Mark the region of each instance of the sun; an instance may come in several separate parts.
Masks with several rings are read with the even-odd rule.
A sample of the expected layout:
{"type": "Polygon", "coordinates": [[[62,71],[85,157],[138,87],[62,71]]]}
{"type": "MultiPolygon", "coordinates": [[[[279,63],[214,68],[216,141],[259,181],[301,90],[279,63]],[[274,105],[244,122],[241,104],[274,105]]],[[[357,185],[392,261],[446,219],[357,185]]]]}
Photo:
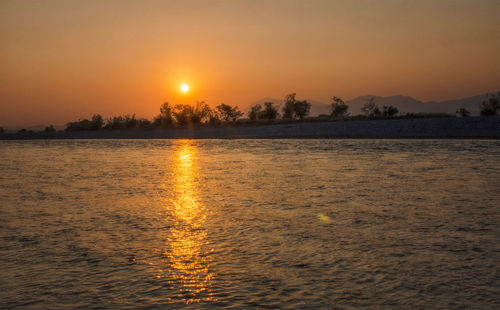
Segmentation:
{"type": "Polygon", "coordinates": [[[185,93],[189,91],[189,85],[185,84],[181,84],[180,88],[181,92],[185,93]]]}

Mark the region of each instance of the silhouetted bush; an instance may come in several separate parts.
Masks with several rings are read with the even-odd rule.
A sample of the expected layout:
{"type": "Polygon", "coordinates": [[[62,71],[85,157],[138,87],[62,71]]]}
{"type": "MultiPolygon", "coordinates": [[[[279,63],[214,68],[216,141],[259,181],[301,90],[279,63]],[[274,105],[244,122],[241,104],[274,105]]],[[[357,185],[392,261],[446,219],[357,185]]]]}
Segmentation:
{"type": "Polygon", "coordinates": [[[275,120],[278,116],[279,115],[278,108],[275,107],[273,102],[265,102],[264,104],[265,108],[263,110],[261,105],[257,104],[251,107],[251,109],[248,114],[250,120],[275,120]]]}
{"type": "Polygon", "coordinates": [[[258,119],[260,114],[262,111],[262,106],[259,104],[255,104],[257,105],[252,106],[248,114],[249,119],[253,121],[258,119]]]}
{"type": "Polygon", "coordinates": [[[179,104],[175,106],[172,112],[174,118],[176,122],[179,126],[183,126],[191,124],[197,124],[208,121],[209,118],[212,112],[209,106],[202,101],[196,103],[194,107],[190,105],[184,104],[179,104]]]}
{"type": "Polygon", "coordinates": [[[85,120],[80,120],[76,122],[68,123],[66,129],[66,131],[78,131],[91,130],[91,121],[84,119],[85,120]]]}
{"type": "Polygon", "coordinates": [[[114,130],[125,129],[129,129],[138,127],[139,121],[135,118],[135,114],[129,115],[130,114],[123,116],[115,116],[108,119],[105,126],[103,127],[106,129],[114,130]]]}
{"type": "Polygon", "coordinates": [[[211,125],[220,125],[221,123],[221,121],[218,115],[219,114],[213,111],[212,112],[209,117],[208,123],[211,125]]]}
{"type": "Polygon", "coordinates": [[[135,114],[131,115],[126,115],[124,118],[125,128],[129,129],[130,128],[134,128],[138,127],[138,121],[135,117],[135,114]]]}
{"type": "Polygon", "coordinates": [[[290,94],[288,94],[285,96],[285,100],[283,110],[283,119],[293,119],[294,115],[294,107],[296,100],[295,98],[296,94],[294,93],[290,94]]]}
{"type": "Polygon", "coordinates": [[[174,107],[174,109],[172,113],[178,125],[183,126],[191,123],[191,118],[193,113],[193,109],[191,106],[183,104],[179,104],[174,107]]]}
{"type": "Polygon", "coordinates": [[[310,111],[311,105],[310,103],[304,100],[302,101],[296,101],[294,105],[295,115],[295,116],[301,120],[305,117],[308,116],[310,111]]]}
{"type": "Polygon", "coordinates": [[[212,111],[208,105],[203,101],[196,103],[193,109],[193,113],[192,115],[191,122],[194,124],[198,124],[204,122],[204,123],[208,122],[209,119],[212,113],[212,111]]]}
{"type": "Polygon", "coordinates": [[[85,119],[77,121],[78,122],[71,122],[67,124],[66,131],[83,131],[94,130],[98,130],[102,128],[104,122],[102,116],[98,114],[92,116],[92,120],[85,119]]]}
{"type": "Polygon", "coordinates": [[[103,118],[100,114],[96,114],[92,116],[91,125],[91,130],[98,130],[102,128],[104,124],[104,122],[103,118]]]}
{"type": "Polygon", "coordinates": [[[382,115],[385,117],[392,117],[396,116],[399,112],[398,108],[393,106],[387,106],[383,105],[382,110],[382,115]]]}
{"type": "Polygon", "coordinates": [[[55,132],[56,130],[54,126],[53,125],[49,125],[51,126],[45,127],[44,132],[49,133],[55,132]]]}
{"type": "Polygon", "coordinates": [[[466,109],[465,108],[461,108],[456,111],[456,114],[461,117],[466,117],[470,116],[471,113],[466,109]]]}
{"type": "Polygon", "coordinates": [[[6,133],[5,132],[5,131],[3,127],[0,127],[0,134],[6,133]]]}
{"type": "Polygon", "coordinates": [[[125,128],[124,123],[124,118],[121,116],[115,116],[107,119],[106,124],[104,127],[106,129],[116,130],[117,129],[123,129],[125,128]]]}
{"type": "Polygon", "coordinates": [[[233,122],[240,118],[243,114],[239,109],[237,106],[233,107],[229,105],[222,103],[216,107],[219,116],[222,121],[226,122],[233,121],[233,122]]]}
{"type": "Polygon", "coordinates": [[[161,124],[161,116],[159,115],[155,117],[154,117],[152,122],[151,125],[152,128],[158,128],[162,127],[161,124]]]}
{"type": "Polygon", "coordinates": [[[260,117],[261,119],[274,120],[279,116],[278,108],[274,106],[274,103],[272,102],[265,102],[264,105],[264,110],[261,112],[260,117]]]}
{"type": "Polygon", "coordinates": [[[160,107],[160,114],[154,119],[153,124],[154,127],[160,127],[165,128],[172,125],[173,123],[173,107],[168,104],[170,103],[166,102],[160,107]]]}
{"type": "Polygon", "coordinates": [[[380,109],[375,102],[375,98],[374,97],[370,97],[365,104],[361,109],[366,117],[372,118],[381,115],[381,113],[380,109]]]}
{"type": "Polygon", "coordinates": [[[337,118],[342,118],[348,115],[348,110],[349,106],[340,98],[339,98],[335,96],[333,98],[332,96],[331,111],[331,116],[337,118]]]}
{"type": "Polygon", "coordinates": [[[143,128],[150,128],[152,126],[152,122],[149,120],[142,118],[137,120],[137,127],[145,129],[143,128]]]}
{"type": "Polygon", "coordinates": [[[497,95],[493,94],[492,95],[486,94],[486,100],[483,101],[480,105],[480,115],[483,116],[494,116],[498,114],[498,111],[500,107],[500,91],[497,95]]]}

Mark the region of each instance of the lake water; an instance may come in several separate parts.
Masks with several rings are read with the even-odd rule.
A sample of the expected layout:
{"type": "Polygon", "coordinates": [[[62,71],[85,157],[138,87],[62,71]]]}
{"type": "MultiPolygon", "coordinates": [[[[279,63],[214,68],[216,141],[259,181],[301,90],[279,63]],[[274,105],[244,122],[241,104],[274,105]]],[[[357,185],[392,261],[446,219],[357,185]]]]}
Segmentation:
{"type": "Polygon", "coordinates": [[[491,309],[500,307],[500,141],[470,140],[204,140],[51,140],[47,141],[0,141],[0,308],[142,308],[359,308],[448,308],[491,309]]]}

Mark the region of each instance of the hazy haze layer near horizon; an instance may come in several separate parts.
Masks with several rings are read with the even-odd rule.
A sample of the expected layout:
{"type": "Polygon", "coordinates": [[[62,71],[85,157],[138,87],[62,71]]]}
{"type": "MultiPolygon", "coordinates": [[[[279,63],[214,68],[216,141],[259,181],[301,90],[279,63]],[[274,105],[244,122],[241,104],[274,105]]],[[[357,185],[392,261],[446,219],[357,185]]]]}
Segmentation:
{"type": "Polygon", "coordinates": [[[500,2],[492,0],[467,1],[199,1],[14,1],[0,1],[0,126],[47,124],[61,124],[97,113],[107,116],[129,113],[142,117],[151,117],[158,114],[161,102],[188,103],[203,99],[213,107],[221,102],[246,108],[250,103],[263,98],[281,98],[287,93],[296,92],[298,97],[325,102],[333,95],[347,99],[368,94],[383,96],[399,94],[411,96],[423,101],[461,98],[499,89],[500,81],[498,52],[500,48],[500,2]],[[188,95],[181,95],[177,89],[182,82],[192,86],[188,95]]]}

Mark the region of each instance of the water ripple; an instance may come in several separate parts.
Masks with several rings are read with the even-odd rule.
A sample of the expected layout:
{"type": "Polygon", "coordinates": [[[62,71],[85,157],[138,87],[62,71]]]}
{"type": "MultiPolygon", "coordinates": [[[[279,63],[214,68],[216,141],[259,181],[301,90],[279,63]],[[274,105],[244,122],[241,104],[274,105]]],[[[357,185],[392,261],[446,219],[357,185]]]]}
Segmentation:
{"type": "Polygon", "coordinates": [[[391,308],[455,308],[492,309],[500,307],[499,292],[500,230],[499,226],[500,142],[480,140],[129,140],[0,141],[0,259],[1,265],[0,308],[391,308]]]}

